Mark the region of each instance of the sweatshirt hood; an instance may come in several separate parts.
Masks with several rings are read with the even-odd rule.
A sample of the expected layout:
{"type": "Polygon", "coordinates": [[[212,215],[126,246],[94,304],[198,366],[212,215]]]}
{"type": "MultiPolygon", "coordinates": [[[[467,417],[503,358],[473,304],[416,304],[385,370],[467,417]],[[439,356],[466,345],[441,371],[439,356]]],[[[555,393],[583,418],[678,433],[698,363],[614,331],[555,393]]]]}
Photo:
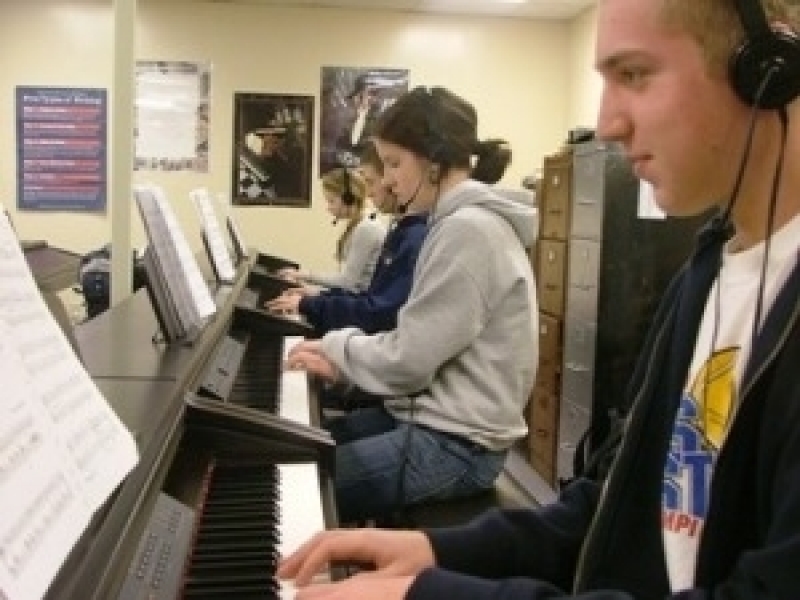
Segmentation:
{"type": "Polygon", "coordinates": [[[531,248],[536,239],[538,230],[538,212],[534,205],[534,198],[533,193],[525,190],[509,189],[490,186],[473,180],[467,180],[457,185],[441,196],[431,214],[431,224],[448,216],[460,208],[468,206],[480,206],[496,214],[506,220],[514,230],[524,248],[531,248]]]}

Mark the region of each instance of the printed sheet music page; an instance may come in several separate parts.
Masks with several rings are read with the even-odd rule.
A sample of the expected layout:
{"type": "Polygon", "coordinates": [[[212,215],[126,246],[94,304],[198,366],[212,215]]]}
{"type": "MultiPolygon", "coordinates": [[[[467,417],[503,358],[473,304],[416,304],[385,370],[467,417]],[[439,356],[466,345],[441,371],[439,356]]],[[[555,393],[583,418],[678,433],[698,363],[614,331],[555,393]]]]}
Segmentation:
{"type": "Polygon", "coordinates": [[[233,282],[235,278],[235,270],[213,205],[213,201],[206,189],[196,189],[189,193],[197,209],[203,230],[205,232],[211,258],[219,275],[220,280],[227,283],[233,282]]]}
{"type": "Polygon", "coordinates": [[[0,400],[0,598],[19,600],[41,598],[93,515],[135,465],[138,459],[134,438],[109,406],[79,361],[63,332],[52,317],[38,290],[7,216],[0,214],[0,378],[3,388],[0,400]]]}

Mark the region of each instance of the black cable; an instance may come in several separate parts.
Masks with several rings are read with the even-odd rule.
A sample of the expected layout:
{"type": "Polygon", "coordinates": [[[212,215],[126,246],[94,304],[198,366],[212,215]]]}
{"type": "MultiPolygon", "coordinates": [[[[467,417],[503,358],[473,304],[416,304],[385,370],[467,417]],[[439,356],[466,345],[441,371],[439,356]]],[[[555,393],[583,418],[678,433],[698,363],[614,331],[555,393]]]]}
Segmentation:
{"type": "Polygon", "coordinates": [[[760,110],[760,102],[773,75],[777,73],[778,69],[778,65],[772,65],[766,73],[756,93],[752,108],[744,150],[742,154],[730,200],[723,214],[721,226],[727,226],[734,206],[738,198],[745,170],[750,156],[757,118],[760,110]]]}
{"type": "MultiPolygon", "coordinates": [[[[765,245],[760,274],[753,325],[751,333],[751,349],[754,345],[760,325],[765,289],[772,230],[783,166],[788,130],[788,117],[786,108],[782,107],[779,112],[782,128],[782,139],[772,185],[768,210],[764,244],[765,245]]],[[[745,170],[749,159],[762,97],[770,81],[778,70],[778,65],[773,65],[765,73],[754,98],[745,146],[739,166],[730,200],[722,216],[720,228],[728,227],[734,205],[738,198],[745,170]]],[[[704,394],[710,388],[710,362],[716,350],[721,317],[721,286],[722,260],[720,260],[715,288],[714,320],[712,329],[711,342],[704,378],[704,394]]]]}
{"type": "Polygon", "coordinates": [[[755,315],[752,332],[752,344],[754,344],[760,327],[761,317],[767,274],[771,244],[777,201],[782,174],[788,131],[788,116],[785,106],[779,110],[779,116],[781,123],[782,132],[781,145],[773,179],[765,233],[765,240],[764,255],[762,260],[755,315]]]}

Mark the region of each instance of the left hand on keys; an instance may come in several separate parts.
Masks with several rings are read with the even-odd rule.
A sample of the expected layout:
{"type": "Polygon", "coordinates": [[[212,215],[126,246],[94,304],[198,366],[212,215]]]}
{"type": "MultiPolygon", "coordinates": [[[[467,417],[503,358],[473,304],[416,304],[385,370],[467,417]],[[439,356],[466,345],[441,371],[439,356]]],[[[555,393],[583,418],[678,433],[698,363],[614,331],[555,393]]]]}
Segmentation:
{"type": "Polygon", "coordinates": [[[327,357],[322,350],[321,343],[317,340],[311,340],[302,342],[296,345],[289,353],[286,361],[285,368],[289,370],[302,370],[317,376],[329,382],[334,383],[339,379],[340,374],[337,368],[327,357]]]}

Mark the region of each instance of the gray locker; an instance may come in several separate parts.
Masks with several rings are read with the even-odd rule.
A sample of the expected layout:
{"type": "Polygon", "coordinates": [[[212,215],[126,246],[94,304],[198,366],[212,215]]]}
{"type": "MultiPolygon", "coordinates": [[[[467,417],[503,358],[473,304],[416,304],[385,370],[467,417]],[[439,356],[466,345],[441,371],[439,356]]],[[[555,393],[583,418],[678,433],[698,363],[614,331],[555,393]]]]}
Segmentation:
{"type": "Polygon", "coordinates": [[[674,274],[693,249],[696,232],[707,219],[707,215],[690,218],[645,219],[638,216],[639,184],[618,146],[596,141],[573,145],[571,172],[571,198],[564,314],[564,338],[557,452],[557,479],[564,480],[572,477],[575,449],[584,431],[591,430],[589,450],[599,442],[607,432],[610,412],[621,409],[627,384],[652,315],[663,292],[674,274]]]}

